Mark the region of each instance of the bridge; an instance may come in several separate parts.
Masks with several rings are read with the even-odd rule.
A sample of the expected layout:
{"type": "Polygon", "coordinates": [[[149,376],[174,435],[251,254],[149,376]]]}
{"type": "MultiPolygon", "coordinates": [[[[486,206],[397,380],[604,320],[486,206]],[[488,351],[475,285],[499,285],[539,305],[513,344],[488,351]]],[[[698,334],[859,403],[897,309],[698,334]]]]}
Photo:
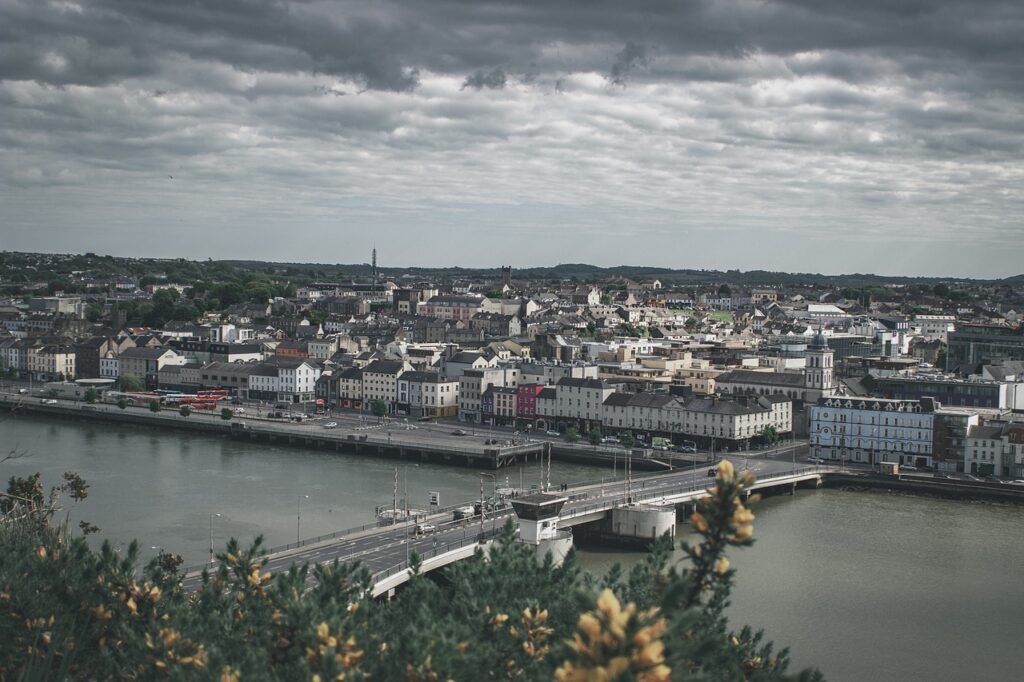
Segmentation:
{"type": "MultiPolygon", "coordinates": [[[[414,552],[421,560],[421,572],[425,573],[473,556],[478,548],[485,547],[498,536],[507,519],[516,517],[510,508],[504,508],[458,521],[452,520],[454,507],[435,512],[419,522],[433,524],[435,531],[417,536],[411,524],[380,526],[370,524],[272,549],[267,554],[266,570],[273,572],[285,570],[294,563],[315,563],[359,561],[371,571],[373,596],[387,595],[410,578],[409,559],[414,552]]],[[[611,520],[618,514],[654,515],[660,517],[660,528],[665,528],[668,513],[674,530],[676,506],[694,503],[710,484],[707,464],[689,468],[633,477],[629,485],[621,479],[577,485],[556,493],[565,500],[557,514],[557,529],[547,538],[563,545],[571,540],[571,527],[605,527],[605,535],[620,533],[625,540],[648,542],[661,533],[644,532],[634,518],[627,524],[611,520]]],[[[751,470],[757,477],[751,491],[781,489],[789,492],[801,485],[819,486],[827,467],[805,466],[771,460],[750,459],[738,461],[738,470],[751,470]]],[[[200,585],[202,565],[186,570],[185,588],[193,591],[200,585]]]]}

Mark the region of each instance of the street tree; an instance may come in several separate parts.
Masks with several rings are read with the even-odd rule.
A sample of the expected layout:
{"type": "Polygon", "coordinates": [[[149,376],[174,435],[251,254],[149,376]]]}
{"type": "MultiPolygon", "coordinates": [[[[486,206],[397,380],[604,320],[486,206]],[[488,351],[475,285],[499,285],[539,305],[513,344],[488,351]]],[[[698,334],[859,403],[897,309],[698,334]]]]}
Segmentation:
{"type": "Polygon", "coordinates": [[[597,445],[601,443],[602,439],[602,434],[600,428],[594,425],[590,430],[588,435],[589,441],[592,445],[597,445]]]}
{"type": "Polygon", "coordinates": [[[140,391],[144,389],[144,385],[142,381],[138,376],[129,373],[121,376],[119,380],[120,388],[122,391],[129,392],[140,391]]]}
{"type": "Polygon", "coordinates": [[[387,415],[388,411],[387,404],[382,400],[371,400],[370,405],[371,413],[379,419],[387,415]]]}
{"type": "Polygon", "coordinates": [[[578,442],[580,439],[580,435],[578,431],[575,427],[570,426],[566,430],[563,435],[565,441],[571,444],[578,442]]]}
{"type": "Polygon", "coordinates": [[[161,406],[159,401],[154,400],[149,403],[149,408],[151,412],[156,413],[161,412],[161,406]]]}
{"type": "Polygon", "coordinates": [[[221,409],[220,414],[222,420],[228,421],[232,419],[233,415],[233,411],[229,408],[226,407],[221,409]]]}

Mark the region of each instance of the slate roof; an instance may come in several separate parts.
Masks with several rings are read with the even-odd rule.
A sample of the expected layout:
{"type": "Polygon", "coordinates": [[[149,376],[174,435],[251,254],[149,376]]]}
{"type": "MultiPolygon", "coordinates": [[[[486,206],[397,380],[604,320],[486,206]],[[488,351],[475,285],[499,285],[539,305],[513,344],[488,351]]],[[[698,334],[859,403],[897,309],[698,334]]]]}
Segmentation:
{"type": "Polygon", "coordinates": [[[794,388],[803,388],[805,383],[803,374],[793,373],[766,372],[737,369],[719,375],[715,378],[716,384],[733,383],[779,386],[784,386],[794,388]]]}

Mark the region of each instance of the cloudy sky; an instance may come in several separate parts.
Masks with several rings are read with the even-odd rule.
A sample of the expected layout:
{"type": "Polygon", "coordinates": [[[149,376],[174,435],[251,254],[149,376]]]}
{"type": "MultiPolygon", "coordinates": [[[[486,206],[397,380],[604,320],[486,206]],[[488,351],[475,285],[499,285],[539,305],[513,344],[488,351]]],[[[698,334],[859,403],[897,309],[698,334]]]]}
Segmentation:
{"type": "Polygon", "coordinates": [[[691,267],[994,277],[1024,273],[1024,5],[1018,0],[645,0],[341,2],[270,0],[0,0],[0,249],[362,263],[376,244],[383,265],[529,266],[573,262],[691,267]]]}

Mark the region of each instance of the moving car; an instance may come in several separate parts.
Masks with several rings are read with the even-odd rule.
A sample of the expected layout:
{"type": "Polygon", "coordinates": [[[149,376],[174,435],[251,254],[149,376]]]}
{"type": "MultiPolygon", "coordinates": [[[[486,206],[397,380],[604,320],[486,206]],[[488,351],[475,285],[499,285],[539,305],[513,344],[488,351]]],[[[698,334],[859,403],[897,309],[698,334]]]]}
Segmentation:
{"type": "Polygon", "coordinates": [[[548,430],[547,432],[546,430],[546,435],[555,437],[559,437],[561,435],[558,431],[554,430],[548,430]]]}
{"type": "Polygon", "coordinates": [[[437,528],[431,524],[417,524],[415,528],[415,535],[422,535],[435,532],[437,528]]]}
{"type": "Polygon", "coordinates": [[[337,422],[331,421],[324,424],[323,427],[327,429],[332,429],[337,428],[338,425],[337,422]]]}
{"type": "Polygon", "coordinates": [[[452,430],[451,434],[457,436],[466,436],[467,434],[466,430],[461,429],[457,429],[453,431],[452,430]]]}

